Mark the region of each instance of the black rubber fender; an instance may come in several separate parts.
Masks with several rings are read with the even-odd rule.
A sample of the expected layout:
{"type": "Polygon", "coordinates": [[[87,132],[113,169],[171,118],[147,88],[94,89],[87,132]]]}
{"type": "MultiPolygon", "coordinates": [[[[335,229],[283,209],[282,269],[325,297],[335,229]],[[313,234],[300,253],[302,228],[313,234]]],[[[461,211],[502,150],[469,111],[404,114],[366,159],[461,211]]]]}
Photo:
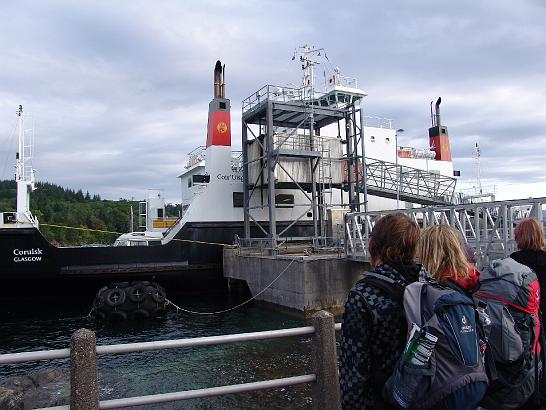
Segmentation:
{"type": "Polygon", "coordinates": [[[150,281],[134,281],[129,284],[131,285],[135,285],[140,284],[146,286],[148,286],[152,284],[150,281]]]}
{"type": "Polygon", "coordinates": [[[153,288],[153,290],[151,292],[152,299],[157,303],[161,304],[165,302],[166,298],[165,290],[158,286],[158,287],[153,288]]]}
{"type": "Polygon", "coordinates": [[[100,288],[96,294],[97,297],[101,296],[108,288],[108,286],[103,286],[101,289],[100,288]]]}
{"type": "Polygon", "coordinates": [[[127,320],[127,315],[125,312],[118,310],[117,310],[110,312],[108,315],[108,321],[123,321],[127,320]]]}
{"type": "Polygon", "coordinates": [[[125,302],[126,298],[125,288],[113,288],[105,292],[104,297],[104,303],[109,306],[112,307],[116,307],[121,305],[125,302]]]}
{"type": "Polygon", "coordinates": [[[95,311],[94,313],[95,319],[102,321],[104,321],[106,318],[106,316],[104,312],[100,311],[95,311]]]}
{"type": "Polygon", "coordinates": [[[132,286],[127,290],[127,295],[130,300],[135,303],[140,303],[144,301],[148,296],[149,295],[149,291],[148,287],[143,285],[139,283],[132,286]]]}
{"type": "Polygon", "coordinates": [[[94,300],[93,305],[93,307],[95,310],[100,308],[104,306],[104,297],[99,295],[97,295],[94,300]]]}
{"type": "Polygon", "coordinates": [[[139,321],[137,320],[147,319],[150,317],[150,313],[146,310],[142,309],[137,309],[131,313],[131,319],[139,321]]]}
{"type": "Polygon", "coordinates": [[[163,307],[158,307],[154,309],[153,309],[150,315],[150,317],[155,318],[162,318],[165,316],[166,312],[165,308],[163,307]]]}

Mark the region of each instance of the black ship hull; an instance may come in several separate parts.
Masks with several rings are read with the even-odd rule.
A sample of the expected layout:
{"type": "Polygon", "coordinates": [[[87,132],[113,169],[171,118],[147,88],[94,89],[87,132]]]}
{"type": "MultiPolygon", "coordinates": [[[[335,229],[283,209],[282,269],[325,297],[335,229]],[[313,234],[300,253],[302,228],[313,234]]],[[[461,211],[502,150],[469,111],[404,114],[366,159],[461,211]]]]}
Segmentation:
{"type": "MultiPolygon", "coordinates": [[[[150,280],[160,283],[169,292],[194,293],[227,291],[227,283],[223,276],[222,265],[223,248],[220,244],[233,244],[235,235],[243,236],[243,222],[186,223],[170,243],[154,246],[93,246],[59,247],[50,244],[37,228],[0,229],[0,300],[8,300],[92,297],[99,288],[112,282],[150,280]]],[[[310,225],[304,222],[290,228],[290,233],[295,236],[309,235],[310,225]]],[[[257,236],[259,232],[252,232],[252,236],[257,236]]]]}

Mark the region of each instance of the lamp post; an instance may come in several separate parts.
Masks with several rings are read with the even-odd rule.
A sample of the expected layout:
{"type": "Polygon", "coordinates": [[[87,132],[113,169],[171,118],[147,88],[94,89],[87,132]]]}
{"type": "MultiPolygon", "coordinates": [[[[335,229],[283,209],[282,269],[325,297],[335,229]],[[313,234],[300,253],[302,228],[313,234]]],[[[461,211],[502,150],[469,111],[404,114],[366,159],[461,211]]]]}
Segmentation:
{"type": "Polygon", "coordinates": [[[400,128],[396,130],[395,135],[395,156],[396,178],[397,185],[396,200],[396,209],[399,209],[400,191],[400,179],[401,173],[398,164],[398,133],[402,133],[405,130],[400,128]]]}

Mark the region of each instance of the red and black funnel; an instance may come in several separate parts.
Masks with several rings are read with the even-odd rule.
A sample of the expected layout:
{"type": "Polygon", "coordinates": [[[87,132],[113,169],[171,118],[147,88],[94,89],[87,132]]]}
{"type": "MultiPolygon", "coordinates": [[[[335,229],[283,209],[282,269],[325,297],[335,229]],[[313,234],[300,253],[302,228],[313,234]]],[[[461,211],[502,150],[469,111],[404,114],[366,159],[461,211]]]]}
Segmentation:
{"type": "Polygon", "coordinates": [[[231,146],[231,133],[230,110],[230,100],[225,98],[225,84],[224,80],[225,66],[224,67],[219,60],[216,63],[214,71],[214,98],[209,104],[208,128],[207,133],[207,147],[212,146],[231,146]]]}

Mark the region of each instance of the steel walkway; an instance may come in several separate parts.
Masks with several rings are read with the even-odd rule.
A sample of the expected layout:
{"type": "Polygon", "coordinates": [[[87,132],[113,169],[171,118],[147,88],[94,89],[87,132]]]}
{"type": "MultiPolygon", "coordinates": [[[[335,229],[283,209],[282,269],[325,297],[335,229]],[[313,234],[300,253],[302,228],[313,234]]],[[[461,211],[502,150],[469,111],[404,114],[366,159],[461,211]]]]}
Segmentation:
{"type": "MultiPolygon", "coordinates": [[[[478,252],[478,267],[482,267],[488,264],[492,260],[509,256],[516,248],[514,237],[514,228],[521,219],[529,217],[535,218],[543,224],[543,208],[546,208],[546,197],[526,199],[446,206],[427,207],[400,211],[406,214],[420,226],[424,228],[430,225],[441,224],[447,224],[457,229],[460,233],[465,243],[473,247],[478,252]]],[[[358,261],[369,261],[368,246],[371,231],[377,219],[392,211],[384,211],[359,212],[347,214],[345,221],[345,252],[348,259],[358,261]]]]}
{"type": "Polygon", "coordinates": [[[366,168],[367,194],[396,199],[398,194],[400,200],[423,205],[448,205],[453,204],[454,193],[456,185],[456,180],[455,178],[429,172],[419,169],[408,167],[393,163],[370,158],[366,158],[366,168]]]}

